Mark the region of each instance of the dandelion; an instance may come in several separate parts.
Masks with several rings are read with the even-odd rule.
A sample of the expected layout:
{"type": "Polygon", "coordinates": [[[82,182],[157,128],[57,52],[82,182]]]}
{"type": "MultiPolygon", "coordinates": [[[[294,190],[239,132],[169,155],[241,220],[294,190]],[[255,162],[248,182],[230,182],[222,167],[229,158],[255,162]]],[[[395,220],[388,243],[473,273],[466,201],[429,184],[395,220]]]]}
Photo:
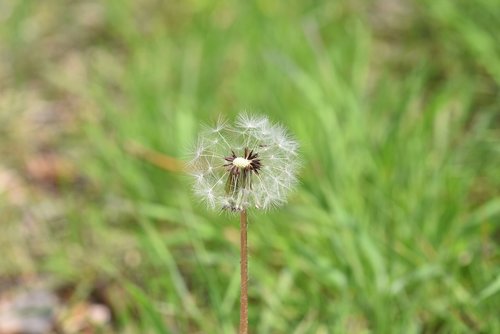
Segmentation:
{"type": "Polygon", "coordinates": [[[286,195],[296,182],[296,170],[299,165],[297,153],[298,145],[288,134],[282,126],[271,124],[267,118],[244,114],[239,116],[234,126],[230,126],[224,120],[219,120],[214,127],[206,128],[200,135],[190,165],[191,172],[195,179],[194,186],[194,192],[210,207],[233,211],[241,211],[251,207],[259,209],[267,209],[284,204],[286,200],[286,195]]]}
{"type": "Polygon", "coordinates": [[[247,208],[254,208],[266,210],[284,204],[288,193],[297,181],[296,174],[299,164],[298,151],[298,145],[282,126],[273,124],[265,117],[242,114],[237,119],[234,125],[230,125],[220,118],[214,127],[206,127],[200,135],[189,164],[191,173],[194,178],[194,193],[212,208],[218,208],[235,212],[240,212],[241,252],[240,334],[248,334],[248,290],[247,283],[248,279],[247,240],[247,208]]]}

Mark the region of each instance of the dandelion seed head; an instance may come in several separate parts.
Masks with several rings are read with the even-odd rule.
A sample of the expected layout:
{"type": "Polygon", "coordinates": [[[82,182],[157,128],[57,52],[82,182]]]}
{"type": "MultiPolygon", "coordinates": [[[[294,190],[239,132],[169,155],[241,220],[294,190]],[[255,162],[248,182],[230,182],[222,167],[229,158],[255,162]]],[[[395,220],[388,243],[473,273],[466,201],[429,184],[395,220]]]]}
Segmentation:
{"type": "Polygon", "coordinates": [[[214,209],[219,208],[234,211],[240,211],[249,207],[268,209],[285,203],[287,194],[297,182],[296,173],[300,164],[297,156],[298,144],[288,133],[284,127],[272,123],[265,117],[252,115],[244,113],[239,116],[234,125],[230,125],[226,120],[219,119],[214,127],[205,127],[200,134],[189,165],[194,181],[193,186],[195,194],[214,209]]]}

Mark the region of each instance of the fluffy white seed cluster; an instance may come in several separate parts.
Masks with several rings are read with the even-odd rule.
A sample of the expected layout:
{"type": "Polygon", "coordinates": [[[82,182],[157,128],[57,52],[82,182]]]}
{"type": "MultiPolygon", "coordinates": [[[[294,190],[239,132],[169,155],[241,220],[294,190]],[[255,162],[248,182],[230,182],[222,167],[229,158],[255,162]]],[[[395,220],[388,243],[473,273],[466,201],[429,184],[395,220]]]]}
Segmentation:
{"type": "Polygon", "coordinates": [[[218,208],[234,211],[239,211],[251,207],[262,209],[268,209],[285,203],[287,194],[297,181],[296,174],[299,165],[297,141],[293,140],[282,126],[273,124],[265,117],[241,114],[233,126],[220,119],[214,127],[206,127],[200,134],[189,165],[191,174],[194,178],[194,193],[212,208],[218,208]]]}

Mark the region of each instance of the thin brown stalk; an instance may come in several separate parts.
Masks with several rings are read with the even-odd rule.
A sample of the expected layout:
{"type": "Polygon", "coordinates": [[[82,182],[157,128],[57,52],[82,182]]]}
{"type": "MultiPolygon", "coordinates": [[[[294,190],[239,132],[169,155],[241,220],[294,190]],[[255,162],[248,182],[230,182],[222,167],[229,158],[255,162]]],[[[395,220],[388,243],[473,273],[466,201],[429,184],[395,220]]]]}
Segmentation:
{"type": "Polygon", "coordinates": [[[241,247],[240,252],[241,257],[240,262],[241,286],[240,303],[240,321],[239,334],[248,334],[248,258],[247,249],[248,251],[247,242],[247,213],[245,209],[241,211],[240,218],[240,234],[241,232],[240,243],[241,247]]]}

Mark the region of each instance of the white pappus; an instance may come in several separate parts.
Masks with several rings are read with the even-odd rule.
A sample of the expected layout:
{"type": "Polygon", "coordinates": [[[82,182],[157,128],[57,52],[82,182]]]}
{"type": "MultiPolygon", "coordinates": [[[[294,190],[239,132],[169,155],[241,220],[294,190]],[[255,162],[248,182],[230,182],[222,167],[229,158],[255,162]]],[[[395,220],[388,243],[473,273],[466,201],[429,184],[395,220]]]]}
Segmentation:
{"type": "Polygon", "coordinates": [[[220,119],[214,127],[205,127],[200,134],[189,165],[190,174],[195,178],[193,188],[196,195],[210,207],[234,211],[241,211],[250,207],[261,209],[267,209],[284,204],[289,191],[297,182],[296,173],[299,166],[298,149],[298,144],[281,125],[272,124],[267,117],[241,114],[233,126],[220,119]]]}

